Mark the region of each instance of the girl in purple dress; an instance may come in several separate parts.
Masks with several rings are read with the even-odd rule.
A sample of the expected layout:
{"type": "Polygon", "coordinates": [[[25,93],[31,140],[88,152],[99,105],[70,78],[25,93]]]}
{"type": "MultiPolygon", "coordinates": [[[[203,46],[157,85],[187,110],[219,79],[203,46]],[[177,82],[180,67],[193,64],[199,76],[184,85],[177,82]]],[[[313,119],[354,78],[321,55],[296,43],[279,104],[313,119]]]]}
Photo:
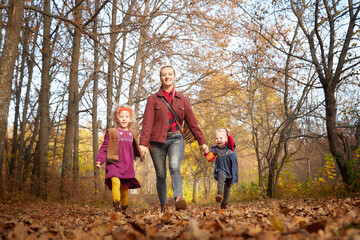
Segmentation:
{"type": "Polygon", "coordinates": [[[126,106],[117,106],[113,114],[113,121],[117,127],[108,129],[105,134],[104,141],[99,151],[96,161],[96,166],[98,168],[105,163],[105,168],[106,172],[105,177],[105,185],[112,191],[113,201],[113,205],[115,209],[115,212],[121,212],[126,215],[128,196],[128,190],[142,187],[135,177],[134,164],[134,157],[143,157],[140,153],[135,130],[130,128],[133,122],[132,120],[133,114],[132,109],[126,106]]]}

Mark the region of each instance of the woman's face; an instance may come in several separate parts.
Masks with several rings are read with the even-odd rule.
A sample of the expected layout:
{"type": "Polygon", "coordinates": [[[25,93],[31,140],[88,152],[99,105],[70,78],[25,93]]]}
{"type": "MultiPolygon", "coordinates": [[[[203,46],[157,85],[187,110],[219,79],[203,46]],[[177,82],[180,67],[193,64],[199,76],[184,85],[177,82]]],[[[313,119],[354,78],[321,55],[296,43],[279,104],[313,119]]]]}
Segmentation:
{"type": "Polygon", "coordinates": [[[214,136],[216,145],[219,147],[223,147],[227,141],[227,136],[225,132],[216,132],[214,136]]]}
{"type": "Polygon", "coordinates": [[[160,79],[162,83],[164,88],[168,88],[173,87],[175,79],[174,70],[170,67],[164,67],[160,72],[160,79]]]}

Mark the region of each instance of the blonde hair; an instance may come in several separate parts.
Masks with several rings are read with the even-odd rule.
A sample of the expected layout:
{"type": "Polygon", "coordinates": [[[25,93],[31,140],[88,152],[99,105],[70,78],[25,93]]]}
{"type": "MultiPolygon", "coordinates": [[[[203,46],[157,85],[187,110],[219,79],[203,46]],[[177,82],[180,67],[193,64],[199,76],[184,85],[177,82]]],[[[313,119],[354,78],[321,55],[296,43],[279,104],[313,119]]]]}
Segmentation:
{"type": "Polygon", "coordinates": [[[132,108],[126,105],[117,105],[114,110],[112,115],[112,119],[113,123],[117,126],[119,126],[119,124],[117,120],[117,115],[122,111],[128,111],[130,113],[130,117],[129,128],[133,126],[134,123],[133,112],[132,108]]]}
{"type": "Polygon", "coordinates": [[[174,74],[174,76],[176,76],[174,67],[171,65],[163,65],[160,69],[159,74],[161,77],[161,71],[165,68],[171,68],[173,70],[174,74]]]}
{"type": "Polygon", "coordinates": [[[226,129],[222,128],[218,128],[220,129],[216,129],[214,132],[214,138],[216,134],[217,133],[224,133],[227,139],[227,133],[226,129]]]}

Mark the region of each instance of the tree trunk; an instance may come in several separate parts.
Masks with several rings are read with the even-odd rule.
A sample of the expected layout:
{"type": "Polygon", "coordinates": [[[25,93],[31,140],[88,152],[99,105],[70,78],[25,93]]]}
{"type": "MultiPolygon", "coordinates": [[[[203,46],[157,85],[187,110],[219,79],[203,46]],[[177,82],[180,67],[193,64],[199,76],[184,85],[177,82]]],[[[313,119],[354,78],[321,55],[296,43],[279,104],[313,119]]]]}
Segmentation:
{"type": "Polygon", "coordinates": [[[20,72],[19,82],[15,78],[15,100],[14,98],[15,110],[14,114],[13,131],[12,137],[13,139],[11,149],[11,153],[9,171],[9,176],[10,188],[17,188],[18,184],[17,177],[16,179],[17,174],[18,164],[17,158],[18,144],[19,143],[18,132],[19,114],[20,116],[19,108],[20,110],[21,93],[23,81],[25,64],[25,55],[24,51],[23,51],[21,59],[21,66],[19,70],[20,72]]]}
{"type": "Polygon", "coordinates": [[[117,0],[113,0],[112,11],[112,22],[110,28],[111,33],[110,36],[109,57],[108,68],[107,79],[106,84],[107,82],[107,122],[106,127],[107,129],[111,127],[112,117],[112,109],[114,104],[113,101],[113,88],[115,65],[115,53],[117,38],[118,34],[115,34],[116,27],[117,11],[117,0]]]}
{"type": "Polygon", "coordinates": [[[198,184],[199,178],[198,180],[198,176],[196,173],[193,179],[193,186],[192,201],[194,203],[196,203],[197,192],[198,184]]]}
{"type": "Polygon", "coordinates": [[[268,179],[267,193],[266,195],[270,198],[274,198],[275,196],[275,187],[276,189],[275,182],[275,175],[276,167],[274,159],[271,159],[270,162],[269,166],[268,179]]]}
{"type": "Polygon", "coordinates": [[[37,179],[39,168],[38,160],[39,158],[37,157],[38,153],[38,144],[36,144],[35,151],[36,152],[32,153],[36,140],[36,137],[39,131],[40,126],[40,111],[38,110],[37,114],[34,121],[34,126],[33,135],[28,146],[25,151],[24,162],[24,170],[22,182],[24,183],[26,181],[31,160],[32,156],[34,156],[33,159],[33,165],[31,179],[31,192],[35,195],[37,194],[38,190],[37,191],[38,185],[38,179],[37,179]]]}
{"type": "Polygon", "coordinates": [[[340,139],[337,131],[336,122],[336,102],[334,92],[336,91],[333,89],[324,89],[325,91],[326,117],[326,124],[328,136],[330,150],[336,161],[338,166],[344,183],[348,186],[350,186],[350,178],[347,171],[347,167],[346,162],[349,160],[350,152],[346,152],[346,149],[340,150],[341,148],[339,144],[340,139]]]}
{"type": "Polygon", "coordinates": [[[79,114],[77,114],[76,117],[76,121],[74,141],[74,148],[73,165],[73,194],[77,194],[78,189],[79,177],[79,114]]]}
{"type": "Polygon", "coordinates": [[[12,92],[12,82],[14,70],[15,62],[17,58],[19,40],[20,38],[20,33],[23,21],[24,7],[24,0],[9,0],[8,7],[8,17],[9,15],[8,24],[6,30],[4,43],[3,50],[0,60],[0,126],[2,126],[0,129],[0,193],[4,185],[2,182],[3,163],[6,140],[7,126],[7,120],[8,116],[9,108],[12,92]]]}
{"type": "MultiPolygon", "coordinates": [[[[99,126],[98,125],[97,114],[98,106],[97,108],[98,102],[98,97],[97,99],[98,91],[98,81],[99,77],[97,72],[94,72],[95,76],[94,77],[93,96],[92,115],[92,124],[93,146],[93,158],[94,180],[94,186],[95,192],[96,194],[99,190],[99,170],[96,166],[96,160],[98,153],[99,148],[98,143],[98,130],[99,126]]],[[[99,54],[98,49],[99,45],[97,41],[94,41],[94,69],[97,69],[99,62],[99,54]]],[[[97,17],[94,21],[93,30],[94,35],[97,36],[97,17]]],[[[95,0],[95,9],[99,9],[99,0],[95,0]]]]}
{"type": "MultiPolygon", "coordinates": [[[[146,59],[144,56],[141,60],[141,68],[139,77],[138,88],[136,93],[135,110],[135,116],[139,116],[139,112],[141,99],[143,95],[142,93],[144,76],[145,76],[146,66],[146,59]]],[[[138,124],[138,119],[136,119],[135,122],[136,129],[139,129],[138,124]]]]}
{"type": "MultiPolygon", "coordinates": [[[[20,127],[19,145],[18,162],[18,173],[17,177],[20,183],[19,186],[19,190],[23,189],[22,188],[22,184],[25,180],[24,179],[24,173],[23,168],[24,164],[25,146],[25,137],[26,127],[28,123],[27,118],[28,110],[30,102],[30,94],[32,81],[34,61],[33,63],[32,59],[34,59],[35,51],[37,45],[38,31],[34,35],[33,46],[32,44],[31,52],[28,48],[27,44],[24,44],[24,49],[27,53],[25,57],[26,59],[28,75],[28,79],[25,96],[21,122],[20,127]]],[[[30,25],[29,28],[25,30],[25,34],[29,34],[30,25]]]]}
{"type": "Polygon", "coordinates": [[[128,103],[131,107],[132,106],[134,102],[134,90],[139,66],[141,62],[144,57],[146,38],[147,30],[148,32],[147,25],[148,24],[146,21],[146,16],[148,15],[150,2],[151,1],[147,0],[145,2],[145,7],[144,12],[142,18],[142,25],[140,30],[140,34],[138,47],[138,51],[137,51],[135,63],[133,68],[132,77],[130,81],[129,92],[129,98],[128,103]]]}
{"type": "MultiPolygon", "coordinates": [[[[78,72],[79,66],[80,52],[81,30],[76,27],[74,27],[73,39],[72,56],[71,66],[70,70],[69,83],[68,89],[69,93],[68,110],[66,120],[66,127],[63,157],[61,184],[60,190],[62,199],[67,199],[69,196],[69,184],[71,184],[72,158],[73,154],[76,120],[78,113],[78,101],[77,97],[78,93],[78,72]]],[[[78,6],[81,0],[76,0],[76,4],[78,7],[75,11],[76,22],[81,22],[81,17],[82,13],[81,6],[78,6]]]]}
{"type": "MultiPolygon", "coordinates": [[[[50,124],[50,108],[49,104],[50,96],[50,92],[51,78],[50,73],[51,63],[52,49],[50,39],[51,35],[50,31],[51,23],[51,18],[45,15],[44,16],[44,30],[42,58],[42,64],[41,85],[39,105],[40,113],[40,124],[39,139],[38,143],[39,147],[38,162],[39,162],[38,191],[37,196],[43,199],[47,199],[47,188],[46,184],[47,178],[47,171],[48,159],[47,157],[49,140],[50,124]]],[[[50,0],[44,0],[44,11],[50,14],[50,0]]]]}
{"type": "Polygon", "coordinates": [[[117,89],[115,99],[115,103],[119,105],[121,92],[122,86],[122,81],[124,72],[125,58],[126,44],[126,40],[127,32],[124,32],[122,38],[123,43],[122,46],[120,61],[121,61],[120,65],[119,78],[117,85],[117,89]]]}

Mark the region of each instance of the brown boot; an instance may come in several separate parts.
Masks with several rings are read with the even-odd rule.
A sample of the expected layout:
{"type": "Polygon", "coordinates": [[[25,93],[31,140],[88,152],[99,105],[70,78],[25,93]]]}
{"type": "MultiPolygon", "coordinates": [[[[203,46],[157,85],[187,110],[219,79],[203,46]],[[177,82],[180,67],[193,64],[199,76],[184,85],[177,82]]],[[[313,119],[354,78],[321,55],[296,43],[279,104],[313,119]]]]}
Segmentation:
{"type": "Polygon", "coordinates": [[[168,204],[166,203],[162,204],[161,205],[161,213],[166,213],[164,212],[168,211],[168,204]]]}
{"type": "Polygon", "coordinates": [[[178,196],[175,200],[175,207],[176,211],[183,210],[185,210],[187,208],[187,204],[185,200],[182,196],[178,196]]]}
{"type": "Polygon", "coordinates": [[[122,214],[127,215],[127,211],[126,211],[128,207],[126,204],[125,206],[121,206],[121,210],[122,214]]]}
{"type": "Polygon", "coordinates": [[[225,203],[221,203],[221,209],[227,209],[227,204],[225,203]]]}
{"type": "Polygon", "coordinates": [[[218,192],[217,196],[215,198],[218,203],[220,203],[223,199],[222,193],[220,192],[218,192]]]}
{"type": "Polygon", "coordinates": [[[116,213],[121,212],[120,203],[121,202],[117,200],[116,199],[113,203],[114,208],[116,213]]]}

